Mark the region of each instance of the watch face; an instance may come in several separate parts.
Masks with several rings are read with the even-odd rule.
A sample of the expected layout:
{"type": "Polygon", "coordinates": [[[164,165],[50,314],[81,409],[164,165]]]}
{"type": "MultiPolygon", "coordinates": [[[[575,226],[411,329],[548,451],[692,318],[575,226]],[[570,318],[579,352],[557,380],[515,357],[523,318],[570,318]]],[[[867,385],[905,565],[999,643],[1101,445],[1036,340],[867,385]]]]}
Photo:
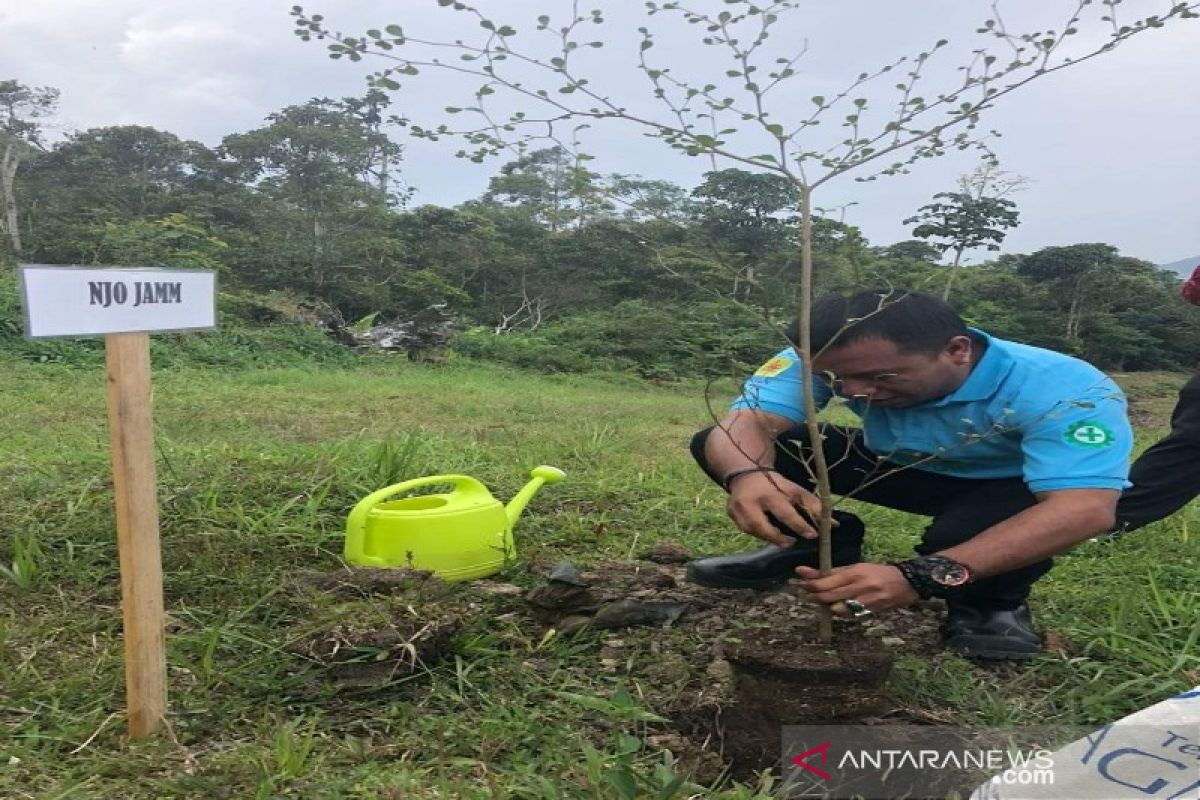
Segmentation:
{"type": "Polygon", "coordinates": [[[944,561],[939,561],[933,565],[930,574],[931,579],[942,586],[956,587],[965,584],[970,580],[970,570],[964,565],[948,559],[944,561]]]}

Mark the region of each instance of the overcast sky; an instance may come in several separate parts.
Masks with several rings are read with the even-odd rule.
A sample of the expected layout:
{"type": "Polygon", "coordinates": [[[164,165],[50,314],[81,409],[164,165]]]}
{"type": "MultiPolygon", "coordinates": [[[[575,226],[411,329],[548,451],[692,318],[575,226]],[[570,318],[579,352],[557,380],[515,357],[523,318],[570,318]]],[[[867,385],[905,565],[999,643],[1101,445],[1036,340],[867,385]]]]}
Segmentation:
{"type": "MultiPolygon", "coordinates": [[[[305,44],[293,35],[288,0],[0,0],[0,78],[61,89],[60,130],[142,123],[215,146],[224,135],[257,127],[273,110],[317,96],[361,95],[366,74],[383,63],[330,61],[320,43],[305,44]]],[[[1126,254],[1163,264],[1200,254],[1200,24],[1186,20],[1135,38],[1116,51],[1031,84],[998,105],[984,123],[1004,134],[994,145],[1006,170],[1031,178],[1029,188],[1013,197],[1022,211],[1022,225],[1006,239],[1005,252],[1027,252],[1044,246],[1099,241],[1115,244],[1126,254]]],[[[809,109],[811,95],[830,95],[854,76],[947,38],[941,82],[982,41],[975,32],[990,4],[971,0],[808,0],[774,40],[780,45],[809,42],[797,79],[783,86],[773,101],[782,112],[809,109]]],[[[844,179],[825,187],[815,202],[829,208],[847,204],[845,221],[860,226],[873,245],[909,238],[902,220],[974,165],[973,157],[957,154],[918,166],[914,174],[863,184],[844,179]]],[[[304,0],[302,4],[346,32],[400,23],[410,33],[474,35],[478,28],[430,0],[304,0]]],[[[586,143],[600,172],[632,173],[694,186],[709,163],[677,155],[631,128],[595,129],[586,143]]],[[[404,176],[417,190],[415,202],[451,205],[480,195],[500,162],[481,166],[454,159],[456,145],[411,141],[397,133],[408,145],[404,176]]],[[[644,98],[644,79],[629,71],[643,19],[640,0],[590,0],[582,7],[611,9],[601,34],[608,46],[593,52],[595,83],[614,97],[644,98]]],[[[711,49],[696,44],[695,28],[671,33],[660,16],[651,21],[666,34],[653,54],[679,74],[704,79],[727,69],[711,49]]],[[[418,120],[436,118],[444,105],[465,105],[473,85],[424,75],[396,97],[394,108],[418,120]]],[[[1012,29],[1032,30],[1051,22],[1045,17],[1021,24],[1032,13],[1064,18],[1075,0],[1009,0],[1001,6],[1012,29]]],[[[480,0],[518,29],[542,12],[554,14],[569,8],[568,0],[480,0]]],[[[1153,14],[1167,5],[1164,0],[1125,0],[1128,16],[1153,14]]],[[[694,8],[726,9],[718,0],[693,0],[694,8]]]]}

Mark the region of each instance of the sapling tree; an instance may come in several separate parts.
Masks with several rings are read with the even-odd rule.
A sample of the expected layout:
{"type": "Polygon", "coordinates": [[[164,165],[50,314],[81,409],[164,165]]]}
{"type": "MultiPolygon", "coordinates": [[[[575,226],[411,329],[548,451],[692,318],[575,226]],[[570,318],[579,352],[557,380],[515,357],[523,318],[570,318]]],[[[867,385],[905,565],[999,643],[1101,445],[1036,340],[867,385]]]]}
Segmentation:
{"type": "MultiPolygon", "coordinates": [[[[410,81],[438,79],[443,97],[455,85],[464,87],[461,101],[428,118],[404,120],[413,135],[433,141],[456,140],[458,156],[474,161],[551,144],[572,148],[589,126],[622,125],[684,155],[742,167],[782,177],[795,191],[801,278],[793,296],[799,333],[798,354],[805,365],[813,362],[810,323],[813,276],[814,194],[845,175],[864,182],[908,172],[918,163],[960,149],[988,153],[992,133],[980,128],[983,113],[1032,82],[1099,57],[1131,38],[1197,14],[1200,3],[1139,0],[1070,0],[1055,23],[1019,31],[1003,17],[997,1],[975,31],[979,42],[958,50],[946,39],[932,37],[927,46],[851,76],[836,91],[805,92],[808,43],[789,23],[798,22],[799,0],[648,0],[642,10],[646,23],[636,30],[629,69],[641,75],[643,91],[636,90],[630,76],[599,60],[601,50],[620,40],[603,32],[607,13],[562,0],[526,26],[511,18],[503,2],[436,0],[457,22],[457,35],[438,38],[393,23],[355,35],[335,31],[322,16],[294,7],[295,31],[303,40],[326,40],[331,58],[357,62],[371,56],[387,65],[370,76],[373,87],[397,91],[410,81]],[[693,30],[705,54],[704,64],[683,67],[659,56],[664,35],[693,30]],[[1129,18],[1129,5],[1140,9],[1129,18]]],[[[832,498],[825,457],[820,447],[813,447],[811,468],[823,510],[818,519],[821,572],[832,568],[830,542],[832,498]]],[[[811,372],[804,370],[803,399],[810,442],[821,442],[811,372]]],[[[829,617],[822,617],[822,640],[832,637],[829,617]]],[[[575,159],[582,164],[590,156],[575,148],[575,159]]]]}

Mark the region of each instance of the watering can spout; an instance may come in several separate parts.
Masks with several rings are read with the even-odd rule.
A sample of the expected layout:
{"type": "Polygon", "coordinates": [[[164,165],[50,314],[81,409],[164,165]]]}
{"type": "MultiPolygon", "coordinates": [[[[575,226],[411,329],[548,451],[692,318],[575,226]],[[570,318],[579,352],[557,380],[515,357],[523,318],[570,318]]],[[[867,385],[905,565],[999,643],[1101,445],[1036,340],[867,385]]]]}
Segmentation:
{"type": "Polygon", "coordinates": [[[515,525],[528,503],[544,484],[557,482],[563,480],[567,474],[563,471],[552,466],[542,465],[531,470],[531,479],[506,506],[505,510],[510,527],[515,525]]]}

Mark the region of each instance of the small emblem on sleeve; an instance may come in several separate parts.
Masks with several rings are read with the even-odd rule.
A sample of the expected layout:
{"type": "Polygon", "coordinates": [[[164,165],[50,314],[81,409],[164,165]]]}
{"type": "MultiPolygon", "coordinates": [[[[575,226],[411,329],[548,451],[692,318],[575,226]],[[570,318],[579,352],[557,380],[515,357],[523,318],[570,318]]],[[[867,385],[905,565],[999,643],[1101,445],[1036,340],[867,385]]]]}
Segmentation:
{"type": "Polygon", "coordinates": [[[794,363],[792,359],[781,357],[775,357],[764,364],[753,374],[760,377],[775,377],[785,371],[794,363]]]}
{"type": "Polygon", "coordinates": [[[1076,446],[1093,448],[1111,446],[1115,441],[1115,436],[1112,430],[1100,422],[1092,420],[1088,420],[1075,423],[1068,428],[1065,434],[1066,442],[1076,446]]]}

